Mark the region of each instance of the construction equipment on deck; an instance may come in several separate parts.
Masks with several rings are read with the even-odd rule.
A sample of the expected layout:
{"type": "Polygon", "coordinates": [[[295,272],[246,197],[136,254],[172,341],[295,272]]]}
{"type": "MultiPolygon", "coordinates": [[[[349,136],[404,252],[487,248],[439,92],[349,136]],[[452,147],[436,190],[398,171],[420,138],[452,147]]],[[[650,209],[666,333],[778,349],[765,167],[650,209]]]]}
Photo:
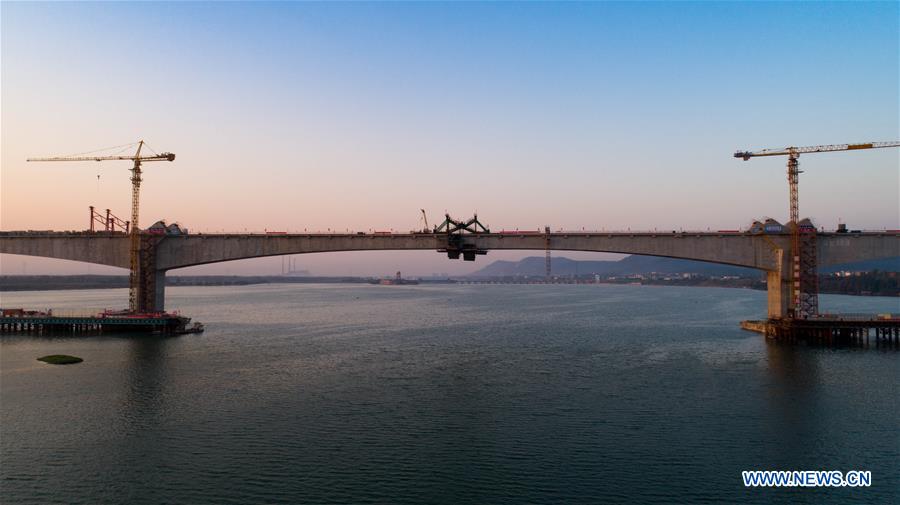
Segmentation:
{"type": "Polygon", "coordinates": [[[428,224],[427,217],[425,209],[420,209],[424,223],[423,233],[432,233],[432,231],[429,226],[428,224]]]}
{"type": "Polygon", "coordinates": [[[791,317],[800,318],[817,315],[818,311],[818,286],[815,240],[815,228],[811,226],[801,227],[799,216],[798,191],[799,165],[798,157],[802,154],[870,149],[877,148],[900,147],[900,142],[876,142],[853,144],[839,144],[799,147],[788,147],[780,149],[765,149],[757,151],[736,151],[733,156],[747,161],[754,157],[775,156],[787,156],[787,177],[789,185],[791,249],[791,296],[789,302],[788,312],[791,317]]]}
{"type": "Polygon", "coordinates": [[[456,220],[450,217],[449,214],[445,214],[445,220],[440,225],[435,228],[436,233],[444,232],[449,233],[458,233],[462,232],[475,233],[490,233],[490,230],[483,225],[478,219],[477,214],[472,218],[466,221],[456,220]]]}
{"type": "Polygon", "coordinates": [[[95,228],[95,223],[103,225],[103,231],[108,232],[114,232],[118,230],[128,234],[130,227],[130,221],[123,220],[112,214],[110,209],[106,209],[106,213],[105,216],[99,212],[96,211],[94,206],[89,206],[90,216],[89,231],[92,232],[98,231],[95,228]]]}
{"type": "MultiPolygon", "coordinates": [[[[139,197],[142,171],[141,166],[143,162],[160,161],[174,161],[175,154],[166,152],[145,156],[140,155],[145,143],[142,139],[135,144],[131,144],[105,149],[103,151],[119,148],[128,148],[136,145],[136,151],[134,155],[111,155],[107,156],[91,155],[83,155],[48,157],[28,158],[28,162],[71,161],[133,161],[131,182],[132,186],[132,218],[130,222],[130,262],[129,307],[132,312],[145,312],[147,307],[140,307],[140,300],[146,300],[151,297],[139,295],[141,270],[141,241],[139,224],[139,197]]],[[[146,275],[152,275],[152,272],[145,272],[146,275]]]]}
{"type": "Polygon", "coordinates": [[[438,252],[446,252],[449,259],[459,259],[461,254],[464,261],[474,261],[477,255],[483,255],[487,254],[487,250],[479,248],[475,245],[471,243],[467,243],[463,239],[463,234],[474,235],[485,233],[490,233],[490,230],[481,223],[478,218],[476,213],[473,218],[466,221],[456,220],[445,214],[445,220],[433,230],[435,234],[442,233],[446,233],[447,237],[447,246],[438,249],[438,252]]]}

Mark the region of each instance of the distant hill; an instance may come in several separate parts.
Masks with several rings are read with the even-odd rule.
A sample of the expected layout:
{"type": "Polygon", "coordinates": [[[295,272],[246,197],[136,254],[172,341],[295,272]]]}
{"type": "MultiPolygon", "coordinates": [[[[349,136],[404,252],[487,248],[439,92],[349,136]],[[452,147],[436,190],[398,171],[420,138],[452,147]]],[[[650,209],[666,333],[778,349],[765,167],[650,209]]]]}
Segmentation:
{"type": "MultiPolygon", "coordinates": [[[[574,275],[617,275],[657,273],[693,273],[710,276],[758,276],[761,272],[754,269],[688,260],[648,256],[631,255],[617,261],[580,261],[562,257],[553,257],[550,262],[553,275],[567,276],[574,275]]],[[[543,276],[545,271],[545,259],[541,257],[528,257],[518,261],[497,260],[468,276],[473,277],[506,277],[543,276]]],[[[879,270],[886,271],[900,271],[900,257],[888,259],[867,261],[835,266],[821,269],[821,273],[829,273],[842,270],[863,271],[879,270]]]]}

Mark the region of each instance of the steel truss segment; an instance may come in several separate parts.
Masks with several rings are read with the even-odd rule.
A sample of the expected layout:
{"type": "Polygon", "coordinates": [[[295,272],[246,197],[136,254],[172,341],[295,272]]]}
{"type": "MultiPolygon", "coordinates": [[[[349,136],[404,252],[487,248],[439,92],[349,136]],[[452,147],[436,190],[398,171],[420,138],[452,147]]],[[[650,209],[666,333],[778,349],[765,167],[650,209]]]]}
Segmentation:
{"type": "Polygon", "coordinates": [[[476,213],[473,218],[465,221],[453,219],[449,214],[445,214],[445,220],[435,229],[435,233],[445,233],[449,234],[458,233],[471,233],[475,234],[480,233],[490,233],[490,230],[479,221],[476,213]]]}
{"type": "Polygon", "coordinates": [[[463,240],[463,235],[476,235],[490,233],[490,230],[479,221],[476,213],[471,219],[465,221],[453,219],[449,214],[445,214],[445,219],[440,225],[435,228],[435,233],[442,233],[446,235],[446,247],[439,248],[438,252],[446,253],[449,259],[458,259],[461,257],[466,261],[474,261],[477,255],[483,255],[487,254],[487,250],[479,248],[476,244],[467,242],[463,240]]]}

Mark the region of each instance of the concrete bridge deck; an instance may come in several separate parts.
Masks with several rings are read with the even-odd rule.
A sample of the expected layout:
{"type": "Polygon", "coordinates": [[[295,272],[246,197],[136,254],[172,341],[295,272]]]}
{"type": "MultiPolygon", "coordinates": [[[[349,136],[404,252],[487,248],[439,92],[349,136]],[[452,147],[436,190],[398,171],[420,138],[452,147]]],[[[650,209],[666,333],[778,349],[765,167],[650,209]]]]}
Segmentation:
{"type": "MultiPolygon", "coordinates": [[[[447,235],[428,233],[320,233],[270,234],[216,233],[160,237],[157,268],[166,270],[204,264],[258,257],[323,252],[381,250],[437,250],[447,246],[447,235]]],[[[776,268],[772,252],[777,248],[788,250],[790,234],[753,235],[737,232],[554,232],[549,234],[549,250],[589,251],[660,256],[726,264],[768,270],[776,268]]],[[[129,268],[128,238],[122,233],[42,232],[0,232],[0,253],[40,256],[129,268]]],[[[900,256],[900,232],[818,233],[819,265],[826,266],[865,260],[900,256]]],[[[547,234],[534,232],[505,232],[462,236],[464,242],[488,250],[544,250],[547,246],[547,234]]]]}

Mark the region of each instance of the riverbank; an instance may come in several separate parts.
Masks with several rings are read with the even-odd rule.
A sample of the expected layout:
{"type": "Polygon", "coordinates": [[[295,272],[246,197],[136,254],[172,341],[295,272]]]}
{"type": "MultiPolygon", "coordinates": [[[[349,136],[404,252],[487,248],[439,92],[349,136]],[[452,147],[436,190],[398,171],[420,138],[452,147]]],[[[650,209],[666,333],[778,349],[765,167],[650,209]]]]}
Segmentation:
{"type": "MultiPolygon", "coordinates": [[[[660,275],[655,277],[636,278],[622,277],[556,277],[549,281],[541,277],[462,277],[450,279],[419,279],[419,283],[527,284],[542,283],[565,284],[631,284],[691,287],[723,287],[762,290],[766,289],[765,281],[758,277],[660,275]]],[[[60,290],[128,288],[128,276],[100,275],[44,276],[18,275],[0,275],[0,292],[21,291],[53,291],[60,290]]],[[[820,276],[819,291],[824,294],[840,294],[860,296],[879,296],[900,297],[900,277],[897,272],[873,271],[843,275],[829,274],[820,276]]],[[[362,284],[371,282],[373,277],[327,276],[167,276],[166,286],[241,286],[261,284],[362,284]]]]}
{"type": "MultiPolygon", "coordinates": [[[[0,292],[9,291],[27,291],[89,289],[112,289],[128,287],[128,275],[102,275],[42,276],[20,275],[0,276],[0,292]]],[[[354,277],[299,277],[277,276],[167,276],[166,281],[166,286],[240,286],[258,284],[287,283],[363,283],[370,281],[368,278],[354,277]]]]}

